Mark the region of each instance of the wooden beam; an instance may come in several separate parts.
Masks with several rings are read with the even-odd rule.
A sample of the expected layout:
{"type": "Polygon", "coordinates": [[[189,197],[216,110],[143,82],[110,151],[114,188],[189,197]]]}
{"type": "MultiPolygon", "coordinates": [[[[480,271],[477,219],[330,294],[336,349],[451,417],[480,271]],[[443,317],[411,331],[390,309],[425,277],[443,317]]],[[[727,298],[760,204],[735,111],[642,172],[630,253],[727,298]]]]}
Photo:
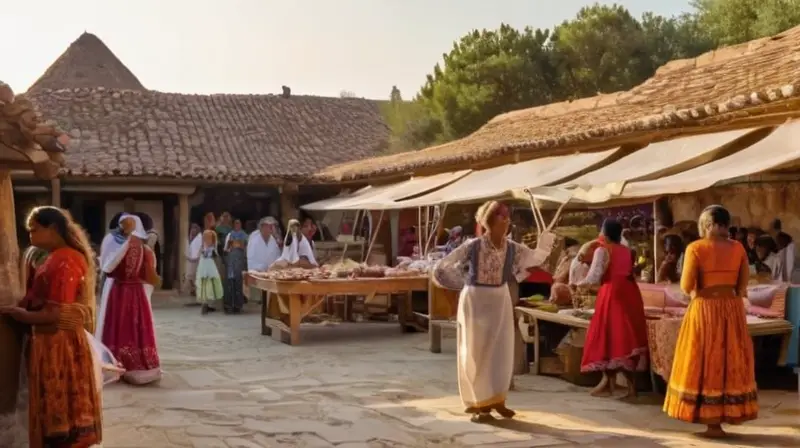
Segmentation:
{"type": "Polygon", "coordinates": [[[51,201],[51,205],[55,207],[61,207],[61,186],[60,179],[54,178],[50,181],[51,187],[50,185],[51,201]]]}
{"type": "Polygon", "coordinates": [[[188,194],[180,194],[178,197],[178,238],[178,288],[179,292],[184,293],[184,288],[185,284],[184,279],[186,275],[186,265],[185,254],[187,253],[189,242],[188,242],[190,218],[189,198],[188,194]]]}

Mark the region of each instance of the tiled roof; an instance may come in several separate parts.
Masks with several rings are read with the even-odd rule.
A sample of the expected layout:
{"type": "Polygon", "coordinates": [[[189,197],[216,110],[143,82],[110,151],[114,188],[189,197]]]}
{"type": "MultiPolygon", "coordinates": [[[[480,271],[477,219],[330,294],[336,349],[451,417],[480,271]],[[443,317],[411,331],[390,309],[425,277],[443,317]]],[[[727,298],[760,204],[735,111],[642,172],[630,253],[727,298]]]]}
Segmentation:
{"type": "Polygon", "coordinates": [[[213,181],[268,182],[277,179],[304,179],[327,166],[373,156],[386,148],[390,132],[375,102],[361,99],[302,96],[248,95],[194,95],[100,88],[74,88],[60,90],[36,89],[29,94],[33,101],[55,119],[71,138],[65,174],[83,177],[108,177],[133,176],[175,178],[213,181]]]}
{"type": "Polygon", "coordinates": [[[95,87],[136,90],[146,90],[137,78],[96,35],[84,33],[70,45],[67,49],[30,88],[29,92],[45,89],[53,89],[95,87]]]}
{"type": "Polygon", "coordinates": [[[611,141],[650,141],[680,132],[702,132],[710,125],[734,125],[746,119],[800,114],[796,103],[800,93],[800,26],[775,36],[713,51],[694,59],[674,61],[661,68],[651,79],[628,91],[511,112],[496,117],[470,136],[446,144],[417,151],[363,160],[332,167],[319,173],[318,178],[332,180],[351,180],[377,176],[406,174],[423,169],[429,173],[486,161],[517,152],[525,159],[567,151],[591,150],[611,141]]]}
{"type": "Polygon", "coordinates": [[[0,82],[0,166],[33,169],[37,176],[45,178],[54,177],[57,173],[64,160],[63,154],[68,137],[50,123],[44,122],[32,103],[23,95],[15,95],[12,90],[7,84],[0,82]]]}

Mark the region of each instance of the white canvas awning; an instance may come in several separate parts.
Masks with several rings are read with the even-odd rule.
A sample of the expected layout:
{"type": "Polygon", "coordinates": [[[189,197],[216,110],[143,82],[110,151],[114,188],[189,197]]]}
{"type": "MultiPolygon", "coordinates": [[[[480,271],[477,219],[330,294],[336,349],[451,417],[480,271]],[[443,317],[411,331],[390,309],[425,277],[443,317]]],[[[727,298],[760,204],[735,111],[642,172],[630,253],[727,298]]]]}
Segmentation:
{"type": "Polygon", "coordinates": [[[688,170],[712,161],[719,157],[722,149],[728,147],[730,143],[756,130],[747,129],[686,137],[652,144],[603,167],[585,174],[559,186],[568,188],[573,186],[585,189],[593,187],[604,187],[611,184],[611,189],[615,183],[620,192],[625,183],[640,180],[647,180],[688,170]]]}
{"type": "Polygon", "coordinates": [[[478,171],[474,171],[460,179],[444,187],[422,196],[412,199],[398,202],[398,208],[431,206],[446,203],[453,203],[477,201],[505,195],[517,189],[528,188],[551,185],[602,162],[616,152],[619,148],[595,153],[578,154],[558,157],[549,157],[478,171]]]}
{"type": "Polygon", "coordinates": [[[370,186],[366,186],[352,193],[345,193],[326,199],[318,201],[301,206],[302,209],[314,211],[336,210],[338,205],[345,203],[350,200],[365,194],[374,188],[370,186]]]}
{"type": "Polygon", "coordinates": [[[453,182],[469,174],[470,169],[454,172],[422,177],[417,177],[391,185],[365,187],[352,195],[328,199],[300,207],[307,210],[323,211],[328,210],[378,210],[400,208],[395,201],[408,197],[425,193],[453,182]]]}
{"type": "Polygon", "coordinates": [[[722,181],[755,174],[770,170],[800,159],[800,122],[791,122],[778,127],[775,131],[763,139],[744,149],[728,156],[683,172],[652,180],[627,183],[619,194],[606,187],[598,187],[587,189],[576,189],[575,194],[576,202],[593,203],[601,203],[621,199],[645,198],[693,192],[709,188],[722,181]]]}

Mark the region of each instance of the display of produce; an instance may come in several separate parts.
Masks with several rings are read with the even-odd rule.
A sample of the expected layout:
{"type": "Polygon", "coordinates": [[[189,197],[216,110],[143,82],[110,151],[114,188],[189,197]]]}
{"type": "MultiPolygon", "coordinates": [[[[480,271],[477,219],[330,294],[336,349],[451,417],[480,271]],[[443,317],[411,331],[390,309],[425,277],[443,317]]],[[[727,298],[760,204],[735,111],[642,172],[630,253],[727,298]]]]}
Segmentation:
{"type": "Polygon", "coordinates": [[[378,265],[370,266],[347,259],[332,265],[325,265],[318,268],[309,269],[299,268],[282,268],[272,269],[266,272],[250,272],[254,277],[278,281],[297,281],[318,280],[337,279],[382,278],[389,277],[393,278],[416,277],[427,275],[423,271],[411,268],[407,265],[393,268],[378,265]]]}

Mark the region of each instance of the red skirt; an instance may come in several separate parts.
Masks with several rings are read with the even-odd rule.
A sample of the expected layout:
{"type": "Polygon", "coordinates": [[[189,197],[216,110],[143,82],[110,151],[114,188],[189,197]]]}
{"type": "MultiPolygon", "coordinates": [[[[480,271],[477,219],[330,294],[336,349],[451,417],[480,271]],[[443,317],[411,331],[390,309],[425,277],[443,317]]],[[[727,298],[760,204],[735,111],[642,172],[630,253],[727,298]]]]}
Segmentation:
{"type": "Polygon", "coordinates": [[[601,286],[598,292],[594,313],[588,329],[582,357],[581,370],[585,372],[610,370],[647,371],[647,362],[648,342],[646,321],[642,296],[635,282],[625,277],[610,279],[601,286]]]}
{"type": "Polygon", "coordinates": [[[143,284],[139,282],[120,282],[115,280],[108,297],[102,339],[103,343],[123,366],[128,375],[146,374],[160,376],[160,361],[158,356],[152,312],[144,290],[143,284]]]}

